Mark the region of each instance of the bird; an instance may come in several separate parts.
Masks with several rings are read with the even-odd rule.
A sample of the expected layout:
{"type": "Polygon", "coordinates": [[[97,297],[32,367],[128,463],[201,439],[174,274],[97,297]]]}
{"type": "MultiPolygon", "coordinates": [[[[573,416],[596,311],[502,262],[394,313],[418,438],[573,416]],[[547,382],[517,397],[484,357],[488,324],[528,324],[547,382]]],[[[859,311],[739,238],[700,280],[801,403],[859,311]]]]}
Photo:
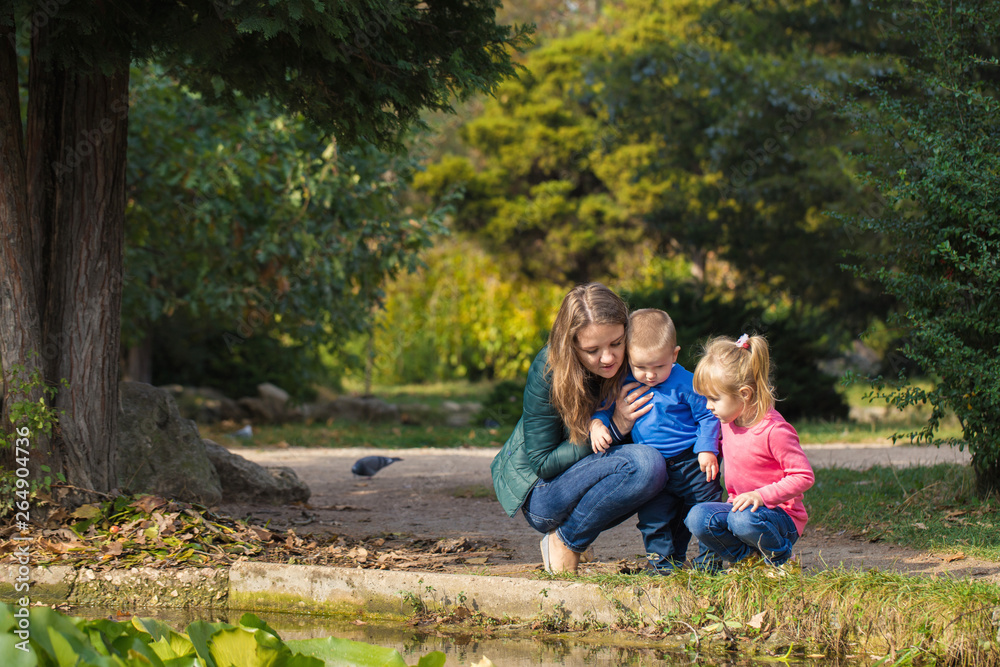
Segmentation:
{"type": "Polygon", "coordinates": [[[356,461],[351,470],[355,476],[370,478],[383,468],[397,461],[401,461],[401,458],[380,456],[366,456],[356,461]]]}
{"type": "Polygon", "coordinates": [[[238,438],[252,438],[253,433],[251,425],[246,425],[240,429],[230,434],[231,437],[238,438]]]}

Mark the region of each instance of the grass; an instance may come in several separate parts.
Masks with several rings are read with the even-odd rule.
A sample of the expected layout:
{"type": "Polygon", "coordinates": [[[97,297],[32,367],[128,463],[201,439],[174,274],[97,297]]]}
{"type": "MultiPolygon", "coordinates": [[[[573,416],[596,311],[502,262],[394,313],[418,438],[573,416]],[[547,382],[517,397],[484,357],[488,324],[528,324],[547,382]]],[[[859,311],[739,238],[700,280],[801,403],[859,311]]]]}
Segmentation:
{"type": "Polygon", "coordinates": [[[500,447],[513,428],[459,427],[431,425],[369,424],[361,423],[338,422],[330,424],[308,424],[262,425],[253,427],[254,436],[249,440],[235,439],[229,435],[236,427],[218,424],[198,426],[202,436],[228,446],[236,445],[270,447],[317,447],[340,448],[357,447],[395,449],[422,448],[500,447]]]}
{"type": "Polygon", "coordinates": [[[816,484],[807,493],[805,499],[810,515],[810,527],[831,532],[844,530],[872,541],[883,540],[910,547],[954,555],[962,554],[1000,562],[1000,500],[995,498],[985,501],[976,497],[971,468],[950,464],[898,469],[878,466],[864,471],[838,469],[816,470],[816,484]]]}
{"type": "MultiPolygon", "coordinates": [[[[787,657],[802,658],[816,650],[849,658],[890,657],[886,664],[908,664],[907,655],[918,664],[941,662],[954,665],[1000,665],[995,610],[1000,608],[1000,589],[993,584],[946,578],[921,578],[876,571],[828,570],[807,576],[794,568],[784,577],[773,577],[774,569],[762,562],[739,567],[722,576],[684,570],[670,577],[649,578],[648,584],[637,586],[639,575],[590,578],[612,596],[650,616],[654,599],[666,604],[653,615],[655,623],[668,633],[695,633],[697,640],[722,640],[746,642],[773,656],[788,651],[787,657]],[[630,590],[643,597],[628,604],[630,590]],[[662,588],[661,596],[650,595],[652,585],[662,588]]],[[[638,614],[624,616],[642,625],[638,614]]]]}

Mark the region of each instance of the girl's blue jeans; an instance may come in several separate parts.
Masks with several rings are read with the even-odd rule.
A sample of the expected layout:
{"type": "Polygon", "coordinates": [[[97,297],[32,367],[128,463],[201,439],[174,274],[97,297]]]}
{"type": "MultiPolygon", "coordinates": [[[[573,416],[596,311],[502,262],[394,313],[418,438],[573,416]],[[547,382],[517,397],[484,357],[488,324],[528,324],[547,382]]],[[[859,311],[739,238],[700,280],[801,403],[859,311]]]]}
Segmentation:
{"type": "Polygon", "coordinates": [[[556,530],[561,540],[571,551],[582,553],[602,532],[619,524],[635,513],[638,508],[658,493],[664,485],[666,477],[664,457],[651,447],[635,444],[616,445],[603,453],[593,453],[580,460],[554,478],[537,481],[521,510],[528,522],[536,531],[546,533],[556,530]]]}
{"type": "Polygon", "coordinates": [[[691,532],[701,543],[727,561],[734,563],[758,553],[774,565],[781,565],[791,557],[793,546],[799,536],[794,523],[787,513],[780,508],[758,507],[755,512],[745,508],[741,511],[732,511],[732,503],[711,502],[696,505],[688,514],[685,523],[691,532]]]}

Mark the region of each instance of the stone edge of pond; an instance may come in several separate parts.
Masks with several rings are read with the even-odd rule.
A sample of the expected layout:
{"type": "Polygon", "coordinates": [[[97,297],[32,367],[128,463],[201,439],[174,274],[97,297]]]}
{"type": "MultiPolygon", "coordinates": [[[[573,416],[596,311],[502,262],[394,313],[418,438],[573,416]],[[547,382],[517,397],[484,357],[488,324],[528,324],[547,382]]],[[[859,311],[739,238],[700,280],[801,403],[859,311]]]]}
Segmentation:
{"type": "Polygon", "coordinates": [[[15,589],[24,573],[15,565],[0,566],[0,601],[13,603],[25,595],[34,603],[117,608],[221,608],[244,611],[269,611],[326,614],[363,614],[402,618],[411,616],[416,607],[425,611],[450,610],[462,606],[491,617],[519,620],[541,617],[556,617],[569,622],[613,624],[625,616],[655,618],[668,600],[659,600],[658,590],[645,590],[641,605],[634,600],[612,599],[596,584],[503,577],[244,562],[239,562],[227,568],[194,568],[172,569],[140,568],[101,570],[55,566],[31,568],[28,591],[15,589]]]}

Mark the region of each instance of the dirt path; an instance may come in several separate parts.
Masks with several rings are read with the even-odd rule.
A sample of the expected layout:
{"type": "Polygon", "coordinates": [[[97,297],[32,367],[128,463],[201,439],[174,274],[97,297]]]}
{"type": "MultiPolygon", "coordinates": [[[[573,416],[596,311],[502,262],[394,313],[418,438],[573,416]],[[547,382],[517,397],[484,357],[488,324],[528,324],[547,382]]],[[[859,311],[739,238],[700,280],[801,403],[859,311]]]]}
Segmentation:
{"type": "MultiPolygon", "coordinates": [[[[476,559],[474,564],[448,566],[448,571],[473,571],[515,575],[534,573],[540,568],[539,535],[520,517],[508,518],[494,499],[485,496],[492,487],[489,467],[496,449],[413,449],[392,451],[369,449],[263,449],[232,447],[233,452],[266,466],[290,466],[313,490],[308,507],[258,507],[227,505],[220,509],[237,517],[250,514],[277,527],[294,526],[299,533],[331,533],[353,538],[380,537],[401,542],[417,540],[462,539],[492,547],[488,560],[476,559]],[[356,479],[349,470],[356,459],[371,454],[403,457],[401,461],[389,466],[370,479],[356,479]]],[[[874,568],[919,574],[946,574],[1000,582],[1000,563],[970,559],[949,561],[939,555],[807,529],[795,548],[806,570],[841,566],[849,569],[874,568]]],[[[876,465],[910,465],[968,461],[967,455],[956,450],[924,447],[827,445],[803,447],[815,468],[838,467],[862,469],[876,465]]],[[[594,546],[599,563],[588,567],[595,571],[618,570],[627,561],[640,562],[643,548],[634,520],[602,534],[594,546]]]]}

